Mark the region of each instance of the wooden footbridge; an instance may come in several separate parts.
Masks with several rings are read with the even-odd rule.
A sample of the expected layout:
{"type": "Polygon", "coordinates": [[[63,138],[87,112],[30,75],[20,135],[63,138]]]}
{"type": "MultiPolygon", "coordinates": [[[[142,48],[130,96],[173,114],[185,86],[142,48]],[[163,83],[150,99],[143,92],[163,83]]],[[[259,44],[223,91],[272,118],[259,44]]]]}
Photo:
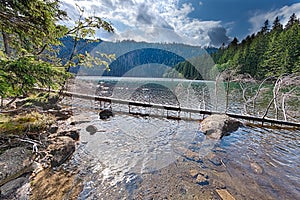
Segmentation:
{"type": "MultiPolygon", "coordinates": [[[[167,111],[166,117],[170,119],[177,119],[177,120],[181,119],[180,114],[181,112],[188,113],[193,113],[201,115],[224,114],[225,114],[233,118],[247,120],[251,122],[258,122],[262,124],[269,123],[273,125],[277,125],[290,126],[295,128],[300,129],[300,123],[298,122],[280,120],[268,118],[259,117],[255,116],[243,115],[232,113],[222,113],[220,112],[189,108],[178,106],[170,105],[166,105],[151,103],[140,102],[131,100],[125,100],[108,97],[106,97],[91,95],[82,94],[71,92],[65,91],[61,94],[63,95],[71,97],[83,99],[96,101],[104,104],[105,103],[110,105],[117,104],[122,104],[128,106],[128,113],[137,115],[146,116],[150,116],[150,114],[145,114],[137,112],[132,112],[131,108],[133,106],[147,108],[155,109],[159,109],[167,111]],[[169,115],[169,111],[175,111],[179,114],[177,116],[173,116],[169,115]]],[[[43,91],[54,92],[59,92],[55,90],[42,89],[38,88],[37,90],[43,91]]]]}

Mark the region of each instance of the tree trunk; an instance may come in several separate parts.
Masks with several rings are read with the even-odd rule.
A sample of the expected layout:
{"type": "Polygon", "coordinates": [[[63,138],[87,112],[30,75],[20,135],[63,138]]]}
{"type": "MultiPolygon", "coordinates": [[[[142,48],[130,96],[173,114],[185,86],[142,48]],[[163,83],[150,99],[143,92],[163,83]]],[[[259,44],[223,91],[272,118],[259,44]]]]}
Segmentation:
{"type": "Polygon", "coordinates": [[[8,56],[10,56],[9,40],[9,37],[7,33],[3,30],[2,31],[2,35],[4,46],[4,53],[8,56]]]}

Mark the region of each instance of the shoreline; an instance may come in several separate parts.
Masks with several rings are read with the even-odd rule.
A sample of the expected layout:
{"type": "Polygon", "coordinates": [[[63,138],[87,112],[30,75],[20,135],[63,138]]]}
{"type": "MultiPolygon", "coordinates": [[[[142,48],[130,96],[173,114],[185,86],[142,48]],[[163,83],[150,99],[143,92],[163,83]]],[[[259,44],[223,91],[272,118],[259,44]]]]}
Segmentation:
{"type": "MultiPolygon", "coordinates": [[[[49,106],[53,108],[42,108],[46,105],[32,105],[28,107],[23,107],[19,108],[15,106],[15,112],[9,111],[2,115],[10,116],[9,120],[13,121],[0,122],[3,124],[10,123],[14,126],[20,126],[14,121],[19,118],[26,119],[31,117],[30,113],[35,113],[38,118],[42,116],[50,116],[53,122],[40,130],[23,129],[24,132],[1,132],[0,135],[0,168],[2,169],[0,175],[0,195],[1,199],[60,199],[64,198],[65,192],[69,190],[70,197],[75,198],[80,192],[82,188],[82,184],[80,180],[76,180],[76,173],[64,169],[63,164],[72,156],[75,151],[76,146],[79,141],[79,130],[73,125],[77,124],[71,120],[72,112],[72,107],[63,106],[60,103],[49,106]],[[61,182],[56,182],[58,178],[61,182]]],[[[29,127],[34,126],[29,123],[29,127]]]]}

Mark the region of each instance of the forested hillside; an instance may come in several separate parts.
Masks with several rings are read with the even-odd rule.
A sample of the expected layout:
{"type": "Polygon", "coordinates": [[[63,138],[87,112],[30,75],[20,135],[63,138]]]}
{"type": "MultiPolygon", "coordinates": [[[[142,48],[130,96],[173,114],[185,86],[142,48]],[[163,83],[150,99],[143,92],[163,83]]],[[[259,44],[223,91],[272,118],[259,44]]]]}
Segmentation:
{"type": "Polygon", "coordinates": [[[106,41],[89,41],[86,39],[81,39],[76,41],[71,37],[65,37],[61,39],[63,45],[59,47],[59,51],[58,55],[62,60],[70,58],[72,48],[75,42],[77,42],[75,52],[82,54],[86,52],[96,57],[98,56],[98,52],[108,54],[114,54],[117,59],[109,63],[109,70],[105,70],[104,66],[93,65],[88,67],[77,65],[69,69],[70,72],[82,75],[92,75],[115,76],[119,77],[122,76],[147,77],[166,77],[173,78],[202,79],[208,77],[204,75],[210,73],[209,69],[214,65],[209,55],[218,50],[212,47],[208,47],[204,48],[200,47],[174,43],[151,43],[131,41],[108,42],[106,41]],[[136,68],[143,65],[150,65],[141,71],[136,68]],[[189,62],[185,62],[185,60],[190,60],[193,64],[189,62]]]}
{"type": "Polygon", "coordinates": [[[222,71],[226,69],[235,70],[239,74],[247,73],[257,79],[262,79],[269,76],[279,76],[285,74],[300,72],[300,24],[299,19],[294,13],[290,18],[287,24],[282,25],[278,16],[270,26],[269,20],[265,21],[260,31],[247,37],[240,42],[235,37],[233,40],[228,46],[223,46],[215,53],[213,55],[214,60],[219,71],[222,71]]]}

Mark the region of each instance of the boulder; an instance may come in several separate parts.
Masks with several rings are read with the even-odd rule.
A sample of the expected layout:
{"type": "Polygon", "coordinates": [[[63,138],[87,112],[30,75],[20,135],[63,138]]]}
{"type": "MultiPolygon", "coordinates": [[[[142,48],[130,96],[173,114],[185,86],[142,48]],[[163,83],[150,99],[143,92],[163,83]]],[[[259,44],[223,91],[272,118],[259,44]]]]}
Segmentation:
{"type": "Polygon", "coordinates": [[[51,165],[52,167],[56,167],[60,165],[66,161],[72,154],[75,150],[75,142],[71,137],[65,136],[59,136],[54,139],[53,143],[48,146],[47,150],[52,156],[51,161],[50,159],[51,165]]]}
{"type": "Polygon", "coordinates": [[[34,165],[32,160],[33,158],[32,150],[30,150],[25,147],[16,147],[7,150],[0,155],[0,199],[22,199],[16,197],[22,197],[19,195],[24,195],[28,198],[28,195],[24,193],[25,194],[19,194],[18,192],[25,184],[29,183],[29,177],[30,173],[34,170],[34,165]]]}
{"type": "MultiPolygon", "coordinates": [[[[22,176],[18,178],[14,179],[0,187],[1,192],[0,197],[0,199],[17,199],[15,198],[14,198],[18,189],[22,187],[24,185],[29,182],[29,176],[27,173],[27,176],[22,176]]],[[[30,195],[27,195],[28,200],[29,199],[28,196],[30,195]]]]}
{"type": "Polygon", "coordinates": [[[241,122],[231,118],[228,116],[224,114],[225,115],[218,115],[214,114],[216,115],[212,115],[204,119],[201,123],[201,130],[208,138],[215,139],[220,139],[224,136],[226,136],[235,131],[240,127],[242,126],[242,123],[241,122]]]}
{"type": "Polygon", "coordinates": [[[17,148],[12,148],[7,150],[3,153],[0,156],[0,186],[4,185],[6,183],[10,182],[10,181],[15,179],[23,174],[28,172],[33,171],[32,164],[32,155],[33,157],[32,151],[24,147],[15,147],[17,148]]]}

